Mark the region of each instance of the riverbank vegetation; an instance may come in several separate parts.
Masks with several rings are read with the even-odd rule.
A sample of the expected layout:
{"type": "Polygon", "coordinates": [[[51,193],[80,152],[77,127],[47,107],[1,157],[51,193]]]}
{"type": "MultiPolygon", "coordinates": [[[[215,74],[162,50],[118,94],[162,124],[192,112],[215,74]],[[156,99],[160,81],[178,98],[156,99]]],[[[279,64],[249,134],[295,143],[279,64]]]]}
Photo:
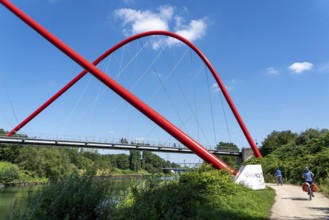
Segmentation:
{"type": "Polygon", "coordinates": [[[118,219],[238,219],[267,219],[270,210],[274,200],[275,192],[271,189],[255,191],[238,184],[234,182],[232,176],[224,171],[219,171],[206,166],[202,168],[182,175],[178,181],[167,184],[160,185],[150,181],[145,188],[132,187],[117,206],[118,215],[118,219]]]}
{"type": "Polygon", "coordinates": [[[16,209],[12,214],[11,219],[46,219],[50,216],[54,219],[238,219],[267,219],[270,210],[274,200],[275,192],[271,189],[255,191],[240,185],[235,184],[231,175],[223,171],[219,171],[207,166],[205,166],[200,169],[183,174],[179,179],[164,182],[156,178],[150,178],[145,182],[133,182],[128,190],[121,194],[115,194],[113,190],[113,181],[96,181],[87,173],[81,177],[79,174],[73,174],[56,183],[53,182],[46,185],[40,191],[29,195],[28,202],[28,206],[26,210],[20,210],[16,209]]]}
{"type": "MultiPolygon", "coordinates": [[[[28,182],[44,182],[48,180],[56,182],[60,180],[74,172],[82,174],[91,168],[96,170],[97,176],[134,175],[148,175],[156,173],[158,174],[162,173],[164,174],[170,171],[162,169],[165,168],[179,167],[179,165],[165,160],[153,153],[145,151],[132,150],[127,154],[115,154],[109,155],[101,154],[96,150],[80,148],[72,148],[46,147],[24,146],[8,144],[0,144],[0,184],[10,185],[28,182]]],[[[6,132],[0,128],[0,135],[4,135],[6,132]]]]}
{"type": "Polygon", "coordinates": [[[301,178],[304,167],[308,167],[315,175],[314,180],[319,185],[320,189],[325,195],[329,197],[329,129],[308,129],[298,134],[290,131],[274,131],[264,140],[260,149],[263,156],[261,159],[255,158],[251,159],[246,163],[251,164],[261,164],[266,182],[275,182],[274,175],[277,168],[282,170],[285,182],[297,185],[302,185],[303,179],[301,178]]]}
{"type": "MultiPolygon", "coordinates": [[[[94,167],[94,174],[100,175],[136,173],[152,174],[161,173],[163,167],[169,166],[173,167],[178,165],[163,160],[156,155],[149,152],[130,151],[129,155],[124,154],[112,155],[101,155],[94,151],[81,149],[59,148],[42,148],[0,145],[0,176],[3,182],[15,181],[23,175],[33,178],[54,180],[47,183],[41,192],[29,197],[29,201],[40,201],[42,203],[30,202],[27,212],[15,212],[15,217],[31,215],[31,210],[40,210],[40,216],[47,215],[46,207],[48,206],[49,198],[60,196],[56,190],[67,187],[72,189],[69,196],[83,200],[95,199],[93,209],[99,219],[132,219],[267,219],[269,212],[274,201],[274,191],[270,189],[254,191],[234,183],[232,176],[222,171],[215,170],[206,166],[183,175],[179,179],[169,182],[158,182],[152,177],[145,185],[134,184],[121,196],[113,195],[111,189],[113,183],[106,181],[95,181],[87,171],[94,167]],[[106,189],[99,189],[106,197],[91,198],[85,199],[82,191],[75,192],[74,187],[86,184],[85,191],[101,188],[106,189]],[[103,206],[108,210],[101,212],[103,206]],[[34,203],[41,207],[33,207],[34,203]],[[42,197],[52,195],[47,199],[42,197]],[[85,181],[85,184],[78,181],[85,181]],[[48,190],[46,194],[42,192],[48,190]]],[[[315,182],[319,185],[322,192],[329,196],[329,130],[309,129],[298,134],[290,131],[273,131],[262,143],[260,148],[263,158],[252,158],[245,164],[262,164],[265,182],[275,182],[274,175],[277,168],[281,168],[286,183],[301,185],[302,181],[301,175],[304,167],[308,166],[315,175],[315,182]]],[[[220,142],[217,146],[217,150],[238,148],[233,144],[220,142]]],[[[73,210],[77,209],[75,200],[68,198],[64,202],[66,207],[73,210]]],[[[64,210],[61,218],[69,218],[78,215],[64,210]]],[[[221,157],[225,162],[234,166],[235,161],[231,158],[221,157]]]]}

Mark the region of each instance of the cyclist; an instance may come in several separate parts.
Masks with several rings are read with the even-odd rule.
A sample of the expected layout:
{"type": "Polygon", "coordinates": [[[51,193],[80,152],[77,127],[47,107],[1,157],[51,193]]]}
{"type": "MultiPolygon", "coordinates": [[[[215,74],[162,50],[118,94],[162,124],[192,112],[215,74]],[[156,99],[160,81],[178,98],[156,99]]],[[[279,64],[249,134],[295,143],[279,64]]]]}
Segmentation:
{"type": "Polygon", "coordinates": [[[277,179],[278,186],[280,183],[282,185],[283,180],[282,177],[282,173],[280,169],[278,168],[276,171],[275,176],[277,179]]]}
{"type": "MultiPolygon", "coordinates": [[[[311,186],[312,186],[314,174],[310,171],[308,167],[304,167],[304,171],[302,177],[306,183],[307,183],[311,186]]],[[[312,196],[314,197],[313,190],[312,192],[312,196]]]]}

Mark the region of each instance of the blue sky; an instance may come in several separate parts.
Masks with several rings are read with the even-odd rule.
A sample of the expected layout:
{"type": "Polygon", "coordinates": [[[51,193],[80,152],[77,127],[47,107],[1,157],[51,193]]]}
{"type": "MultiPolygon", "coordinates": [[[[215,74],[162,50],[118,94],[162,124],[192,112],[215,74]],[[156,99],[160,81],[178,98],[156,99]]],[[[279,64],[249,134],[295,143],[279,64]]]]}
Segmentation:
{"type": "MultiPolygon", "coordinates": [[[[127,37],[143,31],[158,29],[166,30],[178,33],[190,40],[203,52],[215,68],[229,92],[252,137],[260,144],[272,131],[290,130],[298,133],[309,128],[328,128],[327,114],[329,110],[329,89],[327,85],[329,81],[329,2],[324,0],[229,1],[139,1],[135,0],[117,1],[100,0],[96,1],[84,1],[44,0],[23,1],[11,0],[14,4],[87,59],[93,61],[106,50],[127,37]]],[[[64,55],[2,6],[0,6],[0,127],[9,130],[26,117],[82,70],[80,67],[64,55]]],[[[113,97],[113,93],[104,89],[97,81],[88,76],[24,128],[21,132],[38,134],[45,133],[60,135],[93,136],[117,138],[126,136],[130,139],[148,140],[164,137],[161,131],[155,134],[141,124],[144,118],[121,100],[113,97]],[[110,119],[105,119],[105,114],[110,115],[110,119]]],[[[138,67],[151,68],[153,76],[163,77],[164,72],[163,61],[174,59],[177,63],[181,56],[185,63],[176,69],[188,72],[203,66],[193,56],[193,63],[187,58],[194,55],[183,55],[187,50],[176,42],[166,38],[134,43],[128,48],[119,52],[107,63],[111,72],[115,72],[131,59],[135,56],[140,45],[148,45],[139,58],[138,67]],[[158,55],[161,47],[167,56],[150,67],[148,58],[158,55]],[[120,60],[116,66],[112,63],[115,59],[120,60]],[[119,59],[124,56],[128,59],[119,59]]],[[[225,122],[229,124],[217,129],[218,137],[209,142],[219,141],[234,142],[240,147],[248,145],[232,116],[227,106],[219,106],[214,115],[225,115],[225,122]]],[[[136,86],[134,93],[144,97],[150,96],[153,82],[148,82],[143,78],[144,85],[129,84],[128,79],[123,77],[119,82],[132,88],[136,86]]],[[[178,162],[187,161],[199,161],[197,157],[165,154],[164,157],[178,162]]],[[[178,118],[160,107],[159,101],[154,103],[154,107],[159,107],[159,111],[170,118],[178,118]]],[[[154,99],[162,100],[172,84],[168,82],[168,88],[154,99]]],[[[178,99],[170,99],[166,105],[181,106],[178,99]]],[[[210,114],[205,113],[202,117],[202,121],[207,121],[210,114]]],[[[189,130],[193,126],[186,122],[185,129],[189,130]]],[[[131,65],[126,71],[133,71],[135,67],[131,65]]],[[[197,138],[197,129],[191,132],[197,138]]],[[[133,80],[139,79],[136,73],[133,80]]],[[[174,141],[167,137],[163,140],[174,141]]],[[[190,82],[185,78],[186,85],[190,82]]],[[[209,127],[215,127],[209,122],[209,127]]]]}

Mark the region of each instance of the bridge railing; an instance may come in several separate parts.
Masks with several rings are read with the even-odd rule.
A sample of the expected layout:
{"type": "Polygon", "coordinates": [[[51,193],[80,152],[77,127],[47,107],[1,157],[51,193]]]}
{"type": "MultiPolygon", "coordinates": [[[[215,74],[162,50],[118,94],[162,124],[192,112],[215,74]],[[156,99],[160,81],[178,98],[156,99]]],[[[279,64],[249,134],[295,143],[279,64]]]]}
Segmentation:
{"type": "MultiPolygon", "coordinates": [[[[26,133],[21,133],[14,135],[17,137],[26,137],[32,139],[58,140],[65,141],[91,142],[105,143],[120,144],[124,144],[144,146],[155,146],[171,148],[188,149],[187,147],[178,142],[170,141],[157,141],[144,139],[132,138],[120,137],[122,138],[115,138],[96,136],[86,136],[66,134],[59,134],[35,133],[30,132],[26,133]]],[[[203,145],[206,149],[214,151],[216,147],[207,145],[203,145]]]]}
{"type": "MultiPolygon", "coordinates": [[[[0,136],[0,144],[16,144],[27,145],[50,146],[72,147],[85,148],[105,149],[122,150],[141,150],[162,152],[179,153],[194,153],[189,149],[182,145],[175,146],[175,144],[165,145],[160,143],[140,142],[129,142],[122,138],[118,141],[110,141],[110,139],[104,140],[100,139],[89,141],[85,139],[81,140],[71,140],[60,138],[54,138],[56,137],[48,138],[42,138],[34,136],[31,138],[26,135],[17,136],[11,137],[0,136]]],[[[211,150],[207,149],[213,154],[222,155],[241,156],[241,152],[237,151],[221,151],[211,150]]]]}

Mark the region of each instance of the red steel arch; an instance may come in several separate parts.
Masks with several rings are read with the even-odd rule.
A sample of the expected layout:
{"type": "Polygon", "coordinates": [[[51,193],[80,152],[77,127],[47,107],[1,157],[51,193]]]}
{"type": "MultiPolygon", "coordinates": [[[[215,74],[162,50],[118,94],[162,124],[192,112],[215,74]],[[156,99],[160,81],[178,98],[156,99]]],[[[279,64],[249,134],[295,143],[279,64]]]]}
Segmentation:
{"type": "Polygon", "coordinates": [[[256,156],[261,157],[257,147],[254,142],[227,91],[219,76],[211,64],[205,56],[196,46],[186,39],[179,35],[171,32],[158,30],[138,34],[128,38],[119,43],[107,51],[103,54],[91,64],[84,58],[53,35],[10,2],[6,0],[0,0],[1,3],[41,35],[85,69],[52,97],[6,135],[9,136],[16,132],[25,125],[60,96],[79,80],[88,72],[92,74],[119,95],[157,124],[186,146],[190,148],[193,152],[216,168],[222,168],[234,173],[235,171],[208,151],[202,146],[166,119],[120,85],[100,70],[95,66],[107,56],[124,45],[134,40],[151,35],[163,35],[172,37],[177,39],[184,43],[194,50],[205,63],[215,78],[229,105],[248,141],[256,156]]]}

